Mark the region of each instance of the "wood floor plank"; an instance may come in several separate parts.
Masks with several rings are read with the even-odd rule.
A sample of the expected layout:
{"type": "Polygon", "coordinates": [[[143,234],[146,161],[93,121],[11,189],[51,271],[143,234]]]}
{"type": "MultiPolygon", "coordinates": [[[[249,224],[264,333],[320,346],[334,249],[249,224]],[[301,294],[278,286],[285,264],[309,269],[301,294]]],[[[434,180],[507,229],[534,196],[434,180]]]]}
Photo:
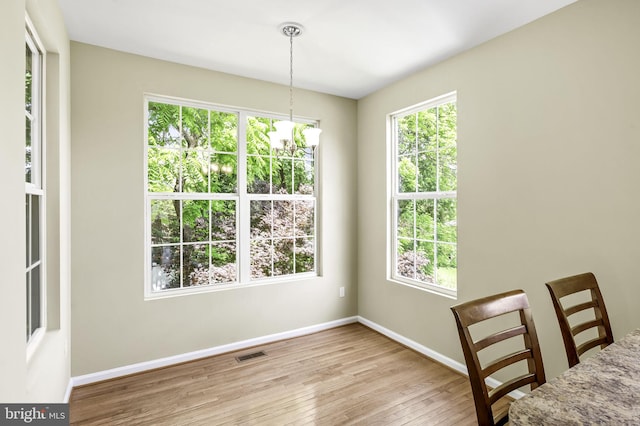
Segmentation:
{"type": "Polygon", "coordinates": [[[263,345],[259,347],[211,357],[125,377],[74,388],[70,402],[71,424],[76,425],[361,425],[476,425],[473,400],[467,378],[399,344],[360,324],[353,324],[297,338],[263,345]],[[263,350],[267,355],[239,362],[234,357],[263,350]]]}

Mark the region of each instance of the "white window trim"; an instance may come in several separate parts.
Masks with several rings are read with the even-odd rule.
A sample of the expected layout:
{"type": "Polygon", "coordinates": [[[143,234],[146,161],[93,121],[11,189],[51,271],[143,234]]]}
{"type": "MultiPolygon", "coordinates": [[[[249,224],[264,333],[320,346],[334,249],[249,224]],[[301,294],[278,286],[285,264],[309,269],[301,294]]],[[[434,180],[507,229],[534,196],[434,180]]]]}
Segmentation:
{"type": "MultiPolygon", "coordinates": [[[[282,199],[293,200],[298,199],[313,200],[315,204],[314,213],[314,271],[288,275],[250,280],[250,252],[241,248],[250,246],[250,201],[264,199],[274,200],[280,197],[276,194],[248,194],[246,187],[246,161],[239,161],[246,158],[246,116],[269,118],[275,120],[289,120],[288,115],[197,101],[182,98],[148,93],[143,95],[144,121],[143,139],[144,179],[144,212],[145,218],[144,241],[144,300],[152,300],[229,290],[276,284],[285,282],[309,280],[320,276],[320,261],[318,212],[319,198],[319,147],[315,147],[316,153],[314,160],[314,192],[312,197],[291,194],[283,195],[282,199]],[[212,285],[187,287],[157,291],[152,291],[150,270],[151,258],[151,238],[150,234],[151,212],[149,207],[148,184],[148,106],[149,102],[169,103],[178,104],[184,107],[200,108],[238,114],[238,194],[226,194],[214,198],[237,201],[236,213],[238,222],[237,237],[237,261],[238,281],[231,283],[219,283],[212,285]],[[247,212],[244,216],[240,212],[247,212]]],[[[293,122],[320,126],[319,120],[294,116],[293,122]]],[[[189,194],[190,197],[197,198],[197,194],[189,194]]],[[[163,196],[159,193],[152,198],[163,196]]]]}
{"type": "Polygon", "coordinates": [[[389,174],[388,185],[388,209],[390,220],[388,239],[387,261],[388,267],[387,275],[389,281],[432,293],[453,299],[457,299],[457,286],[455,290],[438,285],[422,282],[397,275],[397,215],[395,207],[396,201],[405,199],[410,200],[420,199],[449,198],[457,199],[457,191],[444,191],[436,193],[402,194],[398,192],[397,150],[398,146],[396,139],[397,132],[396,123],[398,118],[443,104],[457,101],[457,92],[454,91],[415,105],[392,112],[387,115],[387,128],[388,164],[387,169],[389,174]]]}
{"type": "MultiPolygon", "coordinates": [[[[33,332],[27,342],[26,349],[26,355],[27,363],[31,360],[43,339],[47,329],[47,296],[46,267],[47,263],[46,242],[46,235],[47,231],[46,224],[47,211],[46,182],[46,130],[46,51],[42,42],[29,15],[25,12],[25,40],[32,50],[39,52],[39,62],[35,68],[35,73],[32,63],[32,71],[34,75],[32,82],[32,92],[36,92],[38,96],[32,96],[32,115],[36,117],[32,122],[32,137],[31,141],[32,183],[25,183],[25,195],[35,195],[40,197],[39,206],[40,210],[39,214],[40,284],[40,327],[33,332]],[[37,111],[37,115],[33,114],[33,111],[37,111]]],[[[28,269],[34,265],[30,265],[28,269]]]]}

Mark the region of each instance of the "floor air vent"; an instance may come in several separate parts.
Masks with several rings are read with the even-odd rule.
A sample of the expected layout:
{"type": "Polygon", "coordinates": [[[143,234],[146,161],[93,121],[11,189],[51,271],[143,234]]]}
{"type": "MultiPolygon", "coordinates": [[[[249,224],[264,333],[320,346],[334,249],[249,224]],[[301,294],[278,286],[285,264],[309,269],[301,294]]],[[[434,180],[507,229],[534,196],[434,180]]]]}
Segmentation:
{"type": "Polygon", "coordinates": [[[239,356],[236,357],[236,360],[239,362],[247,361],[248,360],[259,357],[266,356],[266,353],[263,351],[260,351],[256,352],[239,356]]]}

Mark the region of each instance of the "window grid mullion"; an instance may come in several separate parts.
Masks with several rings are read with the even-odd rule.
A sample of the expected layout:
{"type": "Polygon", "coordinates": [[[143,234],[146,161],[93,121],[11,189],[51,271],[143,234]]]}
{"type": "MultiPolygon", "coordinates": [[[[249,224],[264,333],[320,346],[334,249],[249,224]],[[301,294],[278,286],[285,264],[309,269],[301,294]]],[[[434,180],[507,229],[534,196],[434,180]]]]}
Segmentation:
{"type": "Polygon", "coordinates": [[[415,179],[414,188],[415,192],[418,192],[420,188],[419,183],[419,152],[418,143],[419,145],[418,136],[418,126],[419,114],[416,112],[414,115],[415,119],[414,136],[414,153],[415,159],[414,157],[416,171],[415,175],[415,179]]]}
{"type": "Polygon", "coordinates": [[[250,248],[251,250],[250,235],[251,220],[250,205],[251,199],[248,194],[247,187],[248,182],[247,177],[247,126],[248,114],[242,111],[238,113],[238,122],[236,139],[237,143],[237,168],[238,172],[237,177],[237,190],[238,200],[236,206],[237,210],[236,235],[236,258],[238,275],[236,277],[239,283],[248,282],[250,277],[250,248]]]}
{"type": "MultiPolygon", "coordinates": [[[[434,214],[433,221],[433,251],[434,255],[433,259],[434,265],[434,279],[436,283],[439,282],[438,273],[439,269],[438,264],[438,232],[437,228],[438,224],[438,200],[434,200],[433,209],[434,214]]],[[[436,167],[435,171],[436,181],[436,192],[440,193],[440,154],[439,150],[440,146],[440,141],[439,137],[440,133],[440,106],[435,107],[436,119],[436,135],[435,139],[436,147],[435,145],[436,167]]]]}

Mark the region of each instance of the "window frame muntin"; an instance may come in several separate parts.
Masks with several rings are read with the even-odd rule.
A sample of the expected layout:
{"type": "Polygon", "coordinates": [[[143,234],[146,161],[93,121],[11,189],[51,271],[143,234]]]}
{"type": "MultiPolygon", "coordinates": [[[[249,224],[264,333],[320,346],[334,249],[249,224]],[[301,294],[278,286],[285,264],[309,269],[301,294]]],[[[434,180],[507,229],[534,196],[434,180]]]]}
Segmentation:
{"type": "MultiPolygon", "coordinates": [[[[456,299],[458,286],[456,282],[456,289],[450,289],[443,286],[419,281],[398,275],[398,238],[397,234],[398,226],[397,203],[401,200],[421,200],[452,199],[458,201],[456,184],[456,191],[436,191],[403,193],[399,192],[398,167],[399,160],[398,125],[398,120],[406,116],[448,103],[456,103],[457,109],[457,91],[453,91],[393,112],[387,115],[387,137],[389,149],[389,164],[388,168],[389,174],[388,182],[389,188],[388,192],[390,224],[388,250],[388,279],[393,282],[423,290],[450,298],[456,299]]],[[[439,167],[439,153],[436,157],[436,171],[439,167]]],[[[436,238],[433,243],[436,248],[438,241],[436,232],[436,238]]],[[[456,243],[456,257],[457,255],[457,241],[456,243]]]]}
{"type": "MultiPolygon", "coordinates": [[[[144,215],[145,220],[144,231],[144,300],[150,300],[227,290],[237,289],[295,281],[300,281],[320,277],[320,249],[318,232],[320,228],[318,223],[319,187],[319,147],[314,147],[314,190],[312,194],[252,194],[247,192],[247,145],[246,140],[247,116],[279,120],[289,120],[288,115],[261,110],[230,106],[216,103],[150,93],[143,93],[143,114],[144,120],[143,133],[144,215]],[[238,170],[237,177],[238,193],[222,194],[222,199],[228,199],[227,195],[237,201],[236,214],[237,219],[236,242],[238,247],[237,260],[238,281],[231,283],[219,283],[200,286],[184,287],[159,291],[152,291],[150,268],[151,260],[151,237],[150,233],[151,213],[148,188],[148,126],[149,122],[148,107],[149,102],[166,103],[183,107],[199,108],[237,114],[238,118],[238,135],[237,144],[238,170]],[[278,200],[278,199],[294,201],[299,199],[314,200],[314,270],[309,272],[252,279],[250,275],[250,202],[256,200],[278,200]],[[244,254],[240,247],[248,247],[244,254]],[[241,211],[247,212],[243,217],[241,211]],[[242,277],[248,277],[246,281],[242,277]]],[[[198,195],[203,195],[202,199],[210,200],[212,195],[220,195],[220,193],[184,193],[154,193],[154,197],[160,195],[167,199],[175,199],[177,194],[189,195],[191,200],[198,195]]],[[[293,115],[294,123],[309,124],[320,128],[320,120],[293,115]]]]}

